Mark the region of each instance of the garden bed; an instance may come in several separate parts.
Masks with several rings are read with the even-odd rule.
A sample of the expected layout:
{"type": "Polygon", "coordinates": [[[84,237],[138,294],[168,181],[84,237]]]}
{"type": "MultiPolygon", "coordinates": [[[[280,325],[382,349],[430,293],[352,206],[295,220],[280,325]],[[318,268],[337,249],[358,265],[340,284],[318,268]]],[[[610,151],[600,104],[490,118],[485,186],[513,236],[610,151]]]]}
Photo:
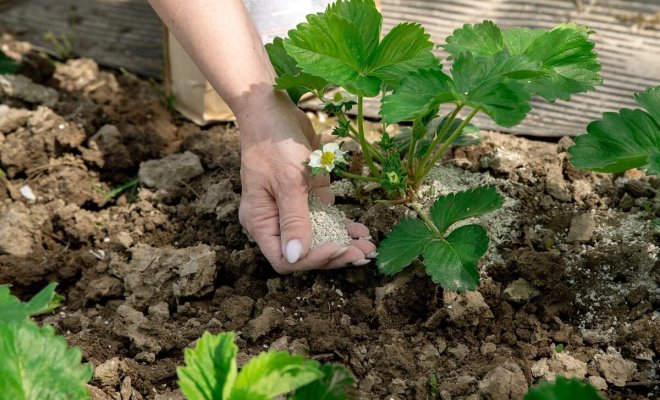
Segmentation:
{"type": "MultiPolygon", "coordinates": [[[[236,217],[240,198],[238,130],[230,124],[202,129],[169,112],[157,87],[129,75],[100,70],[92,60],[74,60],[52,67],[43,57],[31,52],[20,73],[43,88],[15,79],[3,82],[0,111],[0,166],[7,175],[0,178],[0,283],[12,283],[14,292],[26,299],[52,280],[67,299],[55,315],[44,317],[97,368],[91,384],[94,399],[177,399],[175,367],[182,363],[183,351],[205,332],[236,331],[240,364],[265,349],[286,349],[318,360],[346,365],[357,379],[360,399],[517,399],[542,378],[571,374],[589,381],[611,399],[646,399],[660,396],[657,362],[660,349],[660,289],[659,230],[651,221],[660,211],[660,180],[632,171],[620,176],[577,171],[567,161],[568,137],[554,144],[485,131],[479,145],[455,148],[425,186],[428,198],[485,183],[495,185],[506,198],[503,209],[479,219],[491,234],[491,247],[481,263],[482,281],[477,291],[459,295],[443,291],[416,265],[394,278],[379,275],[374,265],[278,277],[244,232],[236,217]],[[155,187],[131,188],[108,200],[110,191],[132,180],[147,160],[160,160],[143,166],[140,180],[155,187]]],[[[378,242],[408,210],[374,203],[383,193],[338,182],[338,206],[347,216],[368,226],[374,241],[378,242]]],[[[330,139],[330,124],[314,113],[316,129],[330,139]]],[[[8,41],[9,51],[29,53],[29,45],[8,41]]]]}

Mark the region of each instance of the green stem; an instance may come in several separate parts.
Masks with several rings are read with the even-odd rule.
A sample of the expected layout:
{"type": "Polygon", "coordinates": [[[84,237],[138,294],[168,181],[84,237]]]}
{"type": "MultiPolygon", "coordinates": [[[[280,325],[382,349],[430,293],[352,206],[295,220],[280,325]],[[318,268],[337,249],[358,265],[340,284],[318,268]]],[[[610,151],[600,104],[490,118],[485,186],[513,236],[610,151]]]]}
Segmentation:
{"type": "Polygon", "coordinates": [[[410,206],[417,212],[418,216],[429,228],[433,230],[435,234],[439,237],[442,237],[442,234],[431,220],[427,214],[416,204],[411,202],[410,206]]]}
{"type": "Polygon", "coordinates": [[[425,170],[428,162],[432,155],[434,150],[439,144],[446,133],[450,128],[459,112],[460,112],[464,105],[461,104],[456,106],[456,107],[452,112],[447,118],[445,124],[441,130],[436,136],[428,148],[421,161],[418,166],[418,168],[415,172],[415,178],[414,180],[415,186],[420,178],[420,172],[425,170]]]}
{"type": "Polygon", "coordinates": [[[413,125],[411,133],[411,140],[409,145],[408,154],[407,153],[408,159],[407,161],[409,173],[412,173],[414,165],[415,156],[417,141],[415,133],[415,122],[413,125]]]}
{"type": "Polygon", "coordinates": [[[479,107],[472,110],[472,111],[462,122],[445,142],[443,142],[441,146],[435,154],[435,156],[431,159],[430,163],[426,166],[421,175],[416,178],[415,185],[418,185],[430,171],[435,164],[440,158],[444,152],[462,132],[464,128],[468,125],[471,120],[480,110],[479,107]]]}
{"type": "MultiPolygon", "coordinates": [[[[367,145],[371,151],[373,155],[377,158],[379,162],[383,162],[385,158],[381,151],[379,150],[372,144],[367,141],[367,145]]],[[[354,136],[350,136],[360,144],[360,140],[358,139],[359,135],[358,131],[349,123],[348,127],[350,131],[354,134],[354,136]]]]}
{"type": "Polygon", "coordinates": [[[367,141],[365,137],[364,131],[363,100],[363,96],[358,96],[358,113],[357,117],[358,131],[358,136],[359,142],[365,158],[365,160],[372,175],[376,177],[380,177],[380,172],[376,167],[373,162],[371,150],[367,141]]]}
{"type": "Polygon", "coordinates": [[[337,170],[333,171],[338,175],[346,178],[358,180],[373,182],[379,182],[379,179],[374,177],[358,175],[341,170],[337,169],[337,170]]]}

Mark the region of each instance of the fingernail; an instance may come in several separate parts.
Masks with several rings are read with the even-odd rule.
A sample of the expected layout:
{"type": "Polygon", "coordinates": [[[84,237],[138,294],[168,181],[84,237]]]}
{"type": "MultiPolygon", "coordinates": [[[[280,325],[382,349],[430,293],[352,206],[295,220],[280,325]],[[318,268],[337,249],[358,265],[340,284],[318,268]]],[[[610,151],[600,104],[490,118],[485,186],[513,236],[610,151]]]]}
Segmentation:
{"type": "Polygon", "coordinates": [[[372,236],[371,235],[367,235],[369,236],[359,238],[359,240],[371,240],[372,238],[372,236]]]}
{"type": "Polygon", "coordinates": [[[368,259],[372,259],[377,257],[378,253],[374,251],[375,252],[368,253],[365,257],[368,259]]]}
{"type": "Polygon", "coordinates": [[[365,265],[371,262],[371,260],[367,259],[360,259],[362,260],[358,260],[352,263],[355,266],[360,266],[365,265]]]}
{"type": "Polygon", "coordinates": [[[338,258],[339,257],[345,253],[348,249],[348,247],[343,247],[331,256],[332,259],[338,258]]]}
{"type": "Polygon", "coordinates": [[[285,249],[285,256],[288,262],[292,264],[298,261],[300,257],[302,250],[302,243],[299,239],[295,239],[287,242],[285,249]]]}

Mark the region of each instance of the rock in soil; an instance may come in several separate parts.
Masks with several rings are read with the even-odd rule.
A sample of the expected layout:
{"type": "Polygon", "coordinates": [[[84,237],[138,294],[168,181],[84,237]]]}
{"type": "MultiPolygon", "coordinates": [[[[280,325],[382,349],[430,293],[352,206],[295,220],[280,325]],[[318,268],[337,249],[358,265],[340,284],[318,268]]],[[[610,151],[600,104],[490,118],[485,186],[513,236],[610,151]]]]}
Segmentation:
{"type": "Polygon", "coordinates": [[[537,378],[542,378],[549,381],[554,380],[556,376],[562,376],[568,378],[584,379],[587,373],[587,363],[577,359],[565,353],[553,353],[550,358],[543,358],[532,365],[531,370],[532,375],[537,378]]]}
{"type": "Polygon", "coordinates": [[[595,222],[594,215],[590,213],[585,213],[572,218],[569,232],[567,236],[567,240],[571,242],[585,242],[591,240],[595,230],[596,226],[595,222]]]}
{"type": "Polygon", "coordinates": [[[122,370],[121,363],[119,357],[113,357],[96,367],[94,370],[93,378],[97,381],[103,386],[114,387],[119,385],[121,376],[123,372],[122,370]]]}
{"type": "Polygon", "coordinates": [[[459,325],[471,325],[476,326],[483,319],[493,318],[493,314],[480,292],[476,291],[461,293],[457,293],[448,291],[444,291],[444,303],[448,313],[449,319],[453,322],[459,325]]]}
{"type": "Polygon", "coordinates": [[[624,359],[616,349],[609,347],[605,354],[598,354],[593,358],[599,370],[603,375],[607,382],[619,387],[623,387],[626,383],[632,379],[637,369],[636,365],[634,362],[624,359]]]}
{"type": "Polygon", "coordinates": [[[30,79],[20,75],[4,74],[0,76],[0,95],[19,99],[28,103],[41,104],[50,107],[54,106],[58,99],[58,93],[54,89],[33,83],[30,79]]]}
{"type": "Polygon", "coordinates": [[[507,301],[515,303],[524,303],[532,299],[540,294],[540,291],[533,285],[524,279],[520,278],[511,283],[502,293],[502,298],[507,301]]]}
{"type": "Polygon", "coordinates": [[[343,212],[331,205],[324,204],[316,196],[309,196],[309,206],[310,218],[312,226],[313,236],[312,244],[311,248],[315,248],[324,243],[329,242],[337,243],[339,246],[344,247],[350,245],[352,239],[348,234],[344,222],[347,218],[343,212]]]}
{"type": "Polygon", "coordinates": [[[526,392],[528,387],[527,381],[525,375],[521,369],[515,362],[507,360],[501,365],[486,374],[486,375],[479,383],[479,393],[484,399],[491,400],[517,400],[522,398],[526,392]]]}
{"type": "Polygon", "coordinates": [[[176,298],[185,297],[201,297],[211,292],[216,275],[216,253],[209,245],[202,245],[179,249],[156,248],[140,243],[129,250],[132,255],[130,261],[123,260],[121,256],[115,254],[110,263],[110,270],[123,280],[129,303],[138,306],[144,306],[157,303],[162,300],[169,301],[176,298]]]}
{"type": "Polygon", "coordinates": [[[173,154],[161,159],[147,161],[140,164],[139,174],[140,182],[147,186],[159,189],[168,189],[179,186],[184,183],[204,173],[204,169],[198,156],[191,152],[187,151],[180,154],[173,154]]]}

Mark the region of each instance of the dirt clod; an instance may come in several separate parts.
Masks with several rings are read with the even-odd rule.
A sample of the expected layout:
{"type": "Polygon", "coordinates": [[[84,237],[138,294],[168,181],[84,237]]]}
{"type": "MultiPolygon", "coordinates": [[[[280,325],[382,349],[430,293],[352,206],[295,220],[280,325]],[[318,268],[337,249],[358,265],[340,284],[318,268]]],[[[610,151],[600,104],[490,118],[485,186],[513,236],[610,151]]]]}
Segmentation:
{"type": "Polygon", "coordinates": [[[631,380],[638,367],[634,362],[624,359],[616,349],[609,347],[606,353],[602,354],[598,354],[593,358],[599,370],[603,375],[606,381],[616,386],[622,387],[631,380]]]}
{"type": "Polygon", "coordinates": [[[158,160],[152,160],[141,163],[139,173],[140,182],[147,186],[162,189],[177,187],[193,178],[203,174],[204,170],[199,157],[191,152],[187,151],[180,154],[173,154],[158,160]]]}
{"type": "Polygon", "coordinates": [[[497,366],[489,372],[486,375],[479,383],[479,393],[484,399],[493,400],[512,400],[521,399],[527,391],[528,385],[525,375],[519,366],[515,363],[511,361],[506,361],[501,365],[497,366]]]}

